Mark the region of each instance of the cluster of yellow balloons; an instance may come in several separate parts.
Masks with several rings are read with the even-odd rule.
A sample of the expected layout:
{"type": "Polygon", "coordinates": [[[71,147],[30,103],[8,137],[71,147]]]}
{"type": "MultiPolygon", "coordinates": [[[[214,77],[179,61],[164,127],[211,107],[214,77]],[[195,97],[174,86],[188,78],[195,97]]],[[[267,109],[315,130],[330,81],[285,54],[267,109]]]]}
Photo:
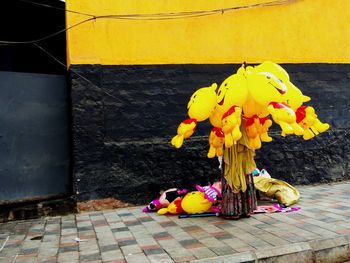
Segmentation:
{"type": "Polygon", "coordinates": [[[237,143],[242,137],[242,132],[246,132],[248,139],[248,147],[254,150],[260,148],[262,143],[273,141],[268,133],[273,121],[280,126],[282,136],[293,134],[303,137],[305,141],[329,129],[329,124],[320,122],[312,106],[303,106],[304,102],[311,101],[310,97],[304,95],[290,80],[288,73],[279,65],[270,61],[266,61],[254,67],[242,65],[236,73],[226,78],[218,88],[216,82],[209,87],[201,88],[194,92],[189,101],[187,106],[189,118],[185,120],[178,126],[177,135],[172,138],[171,142],[177,149],[182,146],[184,139],[189,138],[195,131],[198,122],[209,120],[213,127],[209,136],[209,147],[208,157],[222,156],[224,144],[227,149],[237,143]]]}

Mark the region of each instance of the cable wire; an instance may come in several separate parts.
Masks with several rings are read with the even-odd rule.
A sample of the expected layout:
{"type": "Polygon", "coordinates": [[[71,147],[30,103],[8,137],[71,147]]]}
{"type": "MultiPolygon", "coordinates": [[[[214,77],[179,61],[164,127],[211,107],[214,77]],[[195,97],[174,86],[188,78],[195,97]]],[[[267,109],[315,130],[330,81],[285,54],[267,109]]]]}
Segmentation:
{"type": "Polygon", "coordinates": [[[0,45],[5,45],[22,44],[32,44],[37,43],[42,41],[53,37],[59,34],[67,31],[75,27],[92,20],[96,20],[95,19],[94,17],[79,22],[67,28],[65,28],[61,30],[44,37],[35,40],[25,41],[0,41],[0,45]]]}
{"type": "MultiPolygon", "coordinates": [[[[142,19],[149,17],[165,17],[169,16],[172,17],[176,17],[180,16],[182,19],[182,16],[188,16],[202,14],[210,14],[215,13],[215,14],[219,13],[224,14],[225,12],[232,11],[240,9],[254,8],[258,7],[273,6],[280,5],[284,5],[289,3],[299,1],[297,0],[276,0],[270,2],[262,3],[247,5],[239,6],[224,8],[209,10],[194,11],[176,12],[163,13],[143,14],[139,14],[117,15],[106,15],[103,17],[117,18],[134,17],[142,19]]],[[[95,16],[98,17],[102,17],[100,16],[95,16]]]]}
{"type": "MultiPolygon", "coordinates": [[[[71,72],[75,74],[79,77],[83,79],[87,82],[96,87],[106,94],[107,95],[117,100],[118,101],[120,101],[120,99],[119,99],[94,83],[79,73],[74,70],[70,69],[71,72]]],[[[36,43],[33,43],[33,45],[34,45],[45,53],[50,57],[56,61],[58,63],[63,66],[67,69],[67,65],[66,64],[62,62],[53,55],[48,51],[41,46],[36,43]]]]}
{"type": "Polygon", "coordinates": [[[18,0],[16,1],[23,2],[29,4],[45,7],[53,9],[60,10],[67,12],[83,15],[92,17],[96,17],[94,15],[86,13],[76,11],[58,7],[49,5],[47,4],[39,3],[27,0],[18,0]]]}
{"type": "Polygon", "coordinates": [[[70,10],[57,7],[45,4],[34,2],[27,0],[16,0],[23,2],[41,6],[65,11],[92,17],[99,18],[107,17],[112,18],[122,18],[131,17],[140,19],[144,19],[148,17],[164,17],[173,16],[183,18],[183,16],[192,15],[203,14],[218,13],[222,13],[239,9],[244,9],[257,7],[264,6],[271,6],[287,4],[292,2],[299,1],[297,0],[276,0],[268,2],[262,3],[232,7],[209,10],[190,11],[176,12],[153,13],[149,14],[127,14],[125,15],[121,14],[99,15],[95,15],[88,13],[79,12],[74,10],[70,10]]]}
{"type": "MultiPolygon", "coordinates": [[[[69,12],[77,13],[89,16],[92,16],[89,18],[81,21],[69,27],[35,40],[23,41],[0,41],[0,45],[30,44],[37,43],[42,41],[53,37],[59,34],[67,31],[75,27],[90,21],[100,19],[106,19],[129,20],[163,20],[180,19],[193,18],[212,15],[220,13],[220,14],[224,14],[225,12],[237,10],[242,9],[271,6],[284,5],[295,2],[300,0],[276,0],[270,2],[248,5],[232,7],[218,9],[208,10],[195,11],[181,12],[159,13],[147,14],[131,14],[119,15],[115,14],[109,15],[99,15],[99,16],[90,14],[77,12],[78,11],[69,10],[69,12]]],[[[65,9],[55,7],[26,0],[17,0],[24,2],[43,6],[58,9],[64,10],[65,9]]]]}

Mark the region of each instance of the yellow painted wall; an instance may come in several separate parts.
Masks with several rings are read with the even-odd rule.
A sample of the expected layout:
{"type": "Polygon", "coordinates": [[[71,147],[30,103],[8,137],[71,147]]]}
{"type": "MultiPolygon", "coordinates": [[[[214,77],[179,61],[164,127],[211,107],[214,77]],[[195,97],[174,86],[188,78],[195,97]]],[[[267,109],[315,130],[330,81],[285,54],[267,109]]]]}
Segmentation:
{"type": "MultiPolygon", "coordinates": [[[[67,35],[68,60],[70,64],[93,64],[116,65],[145,64],[201,64],[240,63],[244,61],[248,63],[257,63],[266,60],[271,60],[278,63],[350,63],[350,0],[298,0],[286,5],[282,5],[271,7],[260,7],[233,11],[203,17],[157,21],[148,21],[97,19],[68,30],[67,35]]],[[[187,11],[208,10],[266,2],[266,0],[66,0],[66,9],[89,13],[96,15],[176,12],[187,11]]],[[[67,28],[90,17],[67,12],[67,28]]]]}

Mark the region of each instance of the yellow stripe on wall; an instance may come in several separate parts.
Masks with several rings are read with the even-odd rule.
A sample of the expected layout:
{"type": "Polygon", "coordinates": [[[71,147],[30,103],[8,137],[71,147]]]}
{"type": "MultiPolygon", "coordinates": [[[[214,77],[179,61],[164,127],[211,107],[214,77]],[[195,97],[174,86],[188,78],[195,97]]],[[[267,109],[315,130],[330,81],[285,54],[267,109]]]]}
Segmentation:
{"type": "MultiPolygon", "coordinates": [[[[146,21],[103,19],[93,20],[68,30],[67,37],[68,60],[70,64],[93,64],[116,65],[151,64],[207,64],[240,63],[244,61],[251,63],[258,63],[268,59],[278,63],[350,63],[350,0],[300,0],[293,1],[289,4],[270,7],[260,7],[233,11],[203,17],[156,21],[146,21]]],[[[66,0],[66,9],[99,15],[120,14],[143,14],[207,10],[267,2],[267,0],[99,0],[66,0]]],[[[67,12],[67,28],[90,17],[67,12]]]]}

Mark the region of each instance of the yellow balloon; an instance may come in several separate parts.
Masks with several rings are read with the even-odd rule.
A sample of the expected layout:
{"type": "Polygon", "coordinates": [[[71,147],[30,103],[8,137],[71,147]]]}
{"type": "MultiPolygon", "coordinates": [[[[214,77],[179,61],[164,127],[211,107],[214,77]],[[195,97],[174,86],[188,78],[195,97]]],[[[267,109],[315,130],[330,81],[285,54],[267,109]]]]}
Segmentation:
{"type": "Polygon", "coordinates": [[[283,102],[284,99],[282,95],[286,93],[287,89],[286,85],[279,79],[271,73],[267,72],[261,72],[257,73],[252,73],[247,75],[247,83],[249,91],[250,96],[253,98],[256,103],[262,106],[266,107],[272,102],[283,102]]]}
{"type": "Polygon", "coordinates": [[[177,148],[179,148],[182,146],[184,139],[186,139],[188,138],[194,133],[197,126],[197,122],[196,119],[186,119],[179,125],[177,131],[177,135],[174,136],[171,141],[171,144],[177,148]]]}
{"type": "Polygon", "coordinates": [[[224,134],[221,129],[221,128],[214,127],[211,132],[209,136],[209,143],[210,147],[207,156],[209,158],[213,158],[216,156],[223,156],[223,147],[225,140],[224,134]]]}
{"type": "Polygon", "coordinates": [[[295,85],[290,82],[288,83],[287,84],[287,92],[282,96],[285,98],[285,102],[295,111],[305,102],[307,102],[311,100],[311,98],[302,94],[302,93],[295,85]]]}
{"type": "Polygon", "coordinates": [[[209,117],[215,108],[216,104],[216,94],[217,84],[215,83],[210,86],[212,87],[207,87],[201,88],[194,92],[189,101],[187,106],[188,112],[188,116],[197,120],[198,121],[203,121],[209,118],[209,117]]]}
{"type": "Polygon", "coordinates": [[[314,136],[324,132],[330,128],[330,125],[326,123],[322,123],[318,118],[313,107],[309,106],[303,106],[298,108],[296,112],[297,120],[298,124],[304,129],[303,139],[308,140],[314,137],[314,136]]]}
{"type": "Polygon", "coordinates": [[[221,128],[222,126],[222,117],[225,112],[223,107],[217,104],[214,110],[210,116],[209,119],[210,122],[213,127],[221,128]]]}
{"type": "Polygon", "coordinates": [[[285,102],[294,110],[295,110],[300,107],[303,103],[311,100],[309,96],[304,96],[302,93],[290,80],[289,74],[279,65],[270,61],[266,61],[261,64],[257,66],[254,67],[253,72],[258,73],[267,72],[271,73],[277,78],[283,82],[286,85],[287,89],[284,95],[282,96],[285,98],[284,102],[285,102]]]}
{"type": "Polygon", "coordinates": [[[194,214],[207,212],[211,207],[212,203],[204,197],[204,193],[197,191],[193,191],[189,193],[183,198],[181,205],[183,210],[189,214],[194,214]]]}
{"type": "Polygon", "coordinates": [[[264,106],[257,104],[254,100],[252,96],[248,95],[247,101],[246,102],[243,106],[243,115],[250,118],[256,115],[260,117],[261,116],[265,117],[266,116],[269,114],[267,110],[266,106],[264,106]]]}
{"type": "Polygon", "coordinates": [[[273,62],[269,61],[266,61],[256,66],[251,70],[256,73],[267,72],[271,73],[279,79],[285,83],[289,82],[290,80],[289,75],[286,71],[285,69],[284,69],[279,65],[273,62]]]}
{"type": "Polygon", "coordinates": [[[239,73],[234,74],[225,79],[218,89],[217,96],[217,103],[223,107],[224,113],[228,110],[233,106],[237,106],[241,107],[246,101],[248,93],[248,90],[245,76],[243,74],[242,67],[238,71],[239,73]]]}
{"type": "Polygon", "coordinates": [[[242,134],[240,130],[241,120],[242,110],[240,107],[234,106],[233,105],[223,116],[222,122],[223,124],[222,130],[225,136],[225,147],[228,148],[232,147],[242,136],[242,134]]]}

